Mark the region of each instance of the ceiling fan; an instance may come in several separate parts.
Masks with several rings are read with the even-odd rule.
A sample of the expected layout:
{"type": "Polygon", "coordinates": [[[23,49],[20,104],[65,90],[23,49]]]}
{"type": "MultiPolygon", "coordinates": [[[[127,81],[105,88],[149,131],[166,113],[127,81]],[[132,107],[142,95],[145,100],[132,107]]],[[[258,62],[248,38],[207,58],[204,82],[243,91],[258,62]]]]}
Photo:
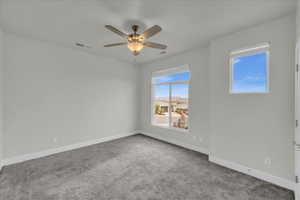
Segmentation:
{"type": "Polygon", "coordinates": [[[145,40],[151,37],[156,34],[162,30],[160,26],[156,25],[155,25],[150,28],[146,30],[141,34],[136,33],[138,32],[139,26],[137,25],[133,25],[132,27],[133,33],[131,34],[126,34],[114,27],[110,25],[106,25],[105,27],[109,30],[113,32],[126,39],[127,39],[127,42],[116,43],[105,45],[103,46],[106,47],[110,47],[123,45],[127,45],[128,48],[132,51],[133,55],[137,56],[144,47],[145,46],[158,49],[166,49],[167,47],[166,45],[150,42],[146,42],[145,40]]]}

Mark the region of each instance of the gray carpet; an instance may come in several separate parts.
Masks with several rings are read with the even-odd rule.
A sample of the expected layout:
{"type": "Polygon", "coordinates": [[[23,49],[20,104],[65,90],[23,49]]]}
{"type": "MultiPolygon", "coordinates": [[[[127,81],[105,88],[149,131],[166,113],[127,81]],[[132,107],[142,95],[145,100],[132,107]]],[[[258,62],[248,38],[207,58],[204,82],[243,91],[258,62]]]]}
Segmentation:
{"type": "Polygon", "coordinates": [[[0,177],[0,200],[7,200],[290,200],[294,198],[292,192],[249,176],[234,171],[208,162],[208,156],[140,135],[137,135],[72,151],[61,153],[43,158],[5,167],[0,177]]]}

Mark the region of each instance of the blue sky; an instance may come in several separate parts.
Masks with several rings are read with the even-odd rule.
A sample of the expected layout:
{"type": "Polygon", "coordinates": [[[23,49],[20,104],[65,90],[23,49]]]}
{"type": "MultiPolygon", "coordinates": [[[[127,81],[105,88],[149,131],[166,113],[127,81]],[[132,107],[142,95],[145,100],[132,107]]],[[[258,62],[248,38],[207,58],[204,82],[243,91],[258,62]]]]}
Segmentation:
{"type": "Polygon", "coordinates": [[[267,63],[267,53],[264,52],[262,53],[252,55],[234,58],[233,63],[234,61],[233,68],[232,92],[265,92],[267,89],[267,67],[266,69],[267,63]]]}
{"type": "Polygon", "coordinates": [[[174,74],[163,76],[153,78],[153,82],[156,83],[168,82],[172,81],[176,81],[189,80],[190,72],[185,72],[181,73],[174,74]]]}
{"type": "MultiPolygon", "coordinates": [[[[233,59],[234,64],[233,65],[233,73],[232,88],[232,92],[236,93],[243,92],[267,92],[267,53],[263,52],[264,53],[260,53],[248,56],[237,57],[233,59]]],[[[164,76],[157,77],[153,78],[153,82],[156,83],[185,80],[189,80],[190,72],[185,72],[181,73],[164,76]]],[[[189,97],[188,96],[188,84],[176,84],[172,86],[172,96],[177,96],[185,98],[189,97]]],[[[155,97],[169,97],[169,85],[158,85],[154,87],[155,91],[155,97]]]]}
{"type": "MultiPolygon", "coordinates": [[[[189,77],[190,73],[188,72],[183,72],[185,73],[181,73],[164,76],[154,78],[153,81],[154,83],[158,83],[174,81],[189,80],[189,77]]],[[[188,84],[175,84],[177,85],[172,85],[172,96],[187,98],[188,96],[188,84]]],[[[169,95],[169,85],[158,85],[154,87],[155,91],[155,97],[168,97],[169,95]]]]}

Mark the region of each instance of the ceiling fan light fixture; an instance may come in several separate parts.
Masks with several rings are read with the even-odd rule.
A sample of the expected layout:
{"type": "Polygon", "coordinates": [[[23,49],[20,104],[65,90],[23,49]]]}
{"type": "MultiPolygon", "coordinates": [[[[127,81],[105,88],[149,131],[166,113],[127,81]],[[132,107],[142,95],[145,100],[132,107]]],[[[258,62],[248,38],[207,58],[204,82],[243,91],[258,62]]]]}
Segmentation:
{"type": "Polygon", "coordinates": [[[144,47],[144,46],[157,49],[166,49],[167,47],[168,46],[162,44],[151,42],[144,42],[144,41],[158,33],[162,30],[160,26],[156,25],[153,26],[144,31],[141,35],[137,33],[139,27],[137,26],[139,25],[133,25],[132,27],[133,33],[131,34],[126,34],[114,27],[110,25],[105,25],[105,29],[106,28],[111,31],[118,35],[127,40],[127,42],[122,42],[104,45],[104,47],[112,47],[116,46],[127,45],[128,48],[135,56],[139,54],[144,47]]]}
{"type": "Polygon", "coordinates": [[[133,42],[128,42],[128,45],[127,45],[130,50],[135,54],[133,55],[138,55],[138,53],[142,50],[144,46],[142,42],[138,41],[131,41],[133,42]]]}

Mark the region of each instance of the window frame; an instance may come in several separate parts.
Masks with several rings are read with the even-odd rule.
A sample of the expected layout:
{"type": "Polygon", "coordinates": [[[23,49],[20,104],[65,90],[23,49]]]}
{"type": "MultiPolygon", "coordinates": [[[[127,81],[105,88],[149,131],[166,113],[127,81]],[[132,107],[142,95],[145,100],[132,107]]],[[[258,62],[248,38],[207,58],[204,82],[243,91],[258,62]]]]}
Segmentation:
{"type": "Polygon", "coordinates": [[[269,77],[270,69],[270,43],[263,43],[250,47],[232,51],[230,52],[229,61],[229,94],[266,94],[270,93],[270,75],[269,77]],[[259,53],[266,53],[267,58],[266,63],[266,80],[267,78],[266,85],[266,91],[260,92],[233,92],[233,75],[234,71],[233,67],[234,67],[233,63],[234,58],[245,56],[249,56],[254,55],[259,53]]]}
{"type": "MultiPolygon", "coordinates": [[[[172,116],[170,106],[171,108],[172,92],[172,85],[181,84],[188,84],[188,107],[189,109],[190,89],[191,72],[189,69],[189,65],[185,64],[187,65],[180,66],[182,67],[171,68],[164,70],[152,72],[151,79],[151,126],[156,127],[164,129],[173,130],[181,132],[188,133],[190,129],[190,126],[188,126],[188,129],[173,127],[171,123],[172,123],[172,116]],[[168,111],[169,115],[168,120],[168,127],[161,126],[154,124],[154,112],[155,106],[154,108],[155,96],[155,91],[154,87],[158,85],[168,85],[169,87],[169,107],[168,111]],[[189,72],[189,80],[177,81],[168,81],[161,83],[153,83],[153,78],[155,77],[168,75],[180,73],[184,73],[185,72],[189,72]]],[[[189,112],[188,125],[190,121],[190,114],[189,112]]]]}

